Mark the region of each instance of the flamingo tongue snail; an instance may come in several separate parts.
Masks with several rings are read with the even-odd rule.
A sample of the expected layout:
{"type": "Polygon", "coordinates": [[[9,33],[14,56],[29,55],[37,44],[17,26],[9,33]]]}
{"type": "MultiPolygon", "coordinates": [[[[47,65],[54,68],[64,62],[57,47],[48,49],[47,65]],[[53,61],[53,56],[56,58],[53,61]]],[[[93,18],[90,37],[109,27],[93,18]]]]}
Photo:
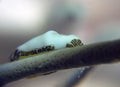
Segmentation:
{"type": "Polygon", "coordinates": [[[55,31],[51,30],[52,31],[49,31],[43,34],[33,38],[32,39],[17,47],[16,49],[9,57],[10,60],[13,61],[25,58],[28,58],[29,56],[33,56],[37,54],[43,53],[44,52],[48,52],[54,50],[56,50],[68,47],[72,47],[79,46],[83,45],[83,44],[79,38],[77,36],[73,35],[66,35],[60,34],[55,31]]]}
{"type": "MultiPolygon", "coordinates": [[[[73,35],[65,35],[57,33],[56,31],[51,30],[43,34],[33,38],[32,39],[17,47],[15,51],[9,56],[10,61],[15,61],[20,59],[29,58],[30,56],[34,56],[38,54],[40,54],[54,50],[62,49],[63,48],[72,47],[79,46],[83,45],[83,44],[79,38],[77,36],[73,35]]],[[[45,73],[44,75],[54,72],[56,71],[52,71],[52,72],[45,73]]]]}

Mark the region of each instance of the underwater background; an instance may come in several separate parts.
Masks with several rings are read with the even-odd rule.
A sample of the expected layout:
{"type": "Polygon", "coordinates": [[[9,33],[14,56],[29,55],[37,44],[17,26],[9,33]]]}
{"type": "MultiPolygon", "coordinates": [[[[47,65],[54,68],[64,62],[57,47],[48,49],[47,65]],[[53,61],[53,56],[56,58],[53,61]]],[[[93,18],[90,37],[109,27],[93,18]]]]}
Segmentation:
{"type": "MultiPolygon", "coordinates": [[[[85,44],[109,40],[118,39],[120,38],[120,1],[118,0],[48,0],[0,0],[0,62],[1,64],[9,62],[8,56],[14,51],[16,47],[22,44],[28,40],[49,30],[54,30],[60,33],[65,34],[73,34],[78,36],[82,41],[85,44]]],[[[75,85],[75,87],[119,87],[120,83],[120,77],[119,73],[120,73],[119,63],[115,64],[105,65],[96,66],[87,76],[82,82],[75,85]]],[[[9,83],[3,87],[57,87],[62,84],[69,78],[75,69],[70,69],[68,70],[58,71],[58,72],[45,76],[35,78],[31,79],[23,79],[13,82],[9,83]]]]}

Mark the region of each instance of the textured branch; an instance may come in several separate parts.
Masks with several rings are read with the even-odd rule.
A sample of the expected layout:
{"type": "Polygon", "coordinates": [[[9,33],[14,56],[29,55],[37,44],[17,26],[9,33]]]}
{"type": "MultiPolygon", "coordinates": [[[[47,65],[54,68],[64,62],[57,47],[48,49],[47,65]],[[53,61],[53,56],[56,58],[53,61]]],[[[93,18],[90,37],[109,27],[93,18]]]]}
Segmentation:
{"type": "Polygon", "coordinates": [[[120,61],[120,40],[116,40],[114,41],[110,41],[98,43],[75,47],[71,48],[67,48],[53,51],[39,55],[28,58],[21,60],[13,62],[0,65],[0,84],[1,86],[7,83],[23,78],[27,76],[29,76],[33,74],[40,73],[45,73],[51,71],[60,70],[64,69],[80,67],[85,66],[89,66],[93,65],[109,63],[116,62],[120,61]]]}

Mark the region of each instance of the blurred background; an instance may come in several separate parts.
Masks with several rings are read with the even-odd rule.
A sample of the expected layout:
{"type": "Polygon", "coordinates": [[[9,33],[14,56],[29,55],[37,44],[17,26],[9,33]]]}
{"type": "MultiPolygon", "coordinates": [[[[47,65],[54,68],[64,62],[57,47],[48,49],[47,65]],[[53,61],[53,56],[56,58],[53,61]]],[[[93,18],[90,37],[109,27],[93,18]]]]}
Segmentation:
{"type": "MultiPolygon", "coordinates": [[[[54,30],[60,33],[65,34],[74,34],[78,36],[83,42],[85,44],[93,43],[103,41],[116,39],[120,38],[120,1],[118,0],[0,0],[0,63],[2,64],[8,62],[9,62],[8,56],[14,51],[16,47],[22,44],[28,40],[49,30],[54,30]]],[[[75,87],[119,87],[120,83],[120,67],[119,69],[120,64],[118,63],[119,64],[103,65],[97,66],[96,68],[92,70],[82,82],[75,85],[75,87]]],[[[35,78],[31,79],[23,79],[13,82],[9,84],[5,85],[5,87],[57,87],[69,78],[75,69],[69,69],[71,70],[67,70],[59,71],[50,75],[35,78]]]]}

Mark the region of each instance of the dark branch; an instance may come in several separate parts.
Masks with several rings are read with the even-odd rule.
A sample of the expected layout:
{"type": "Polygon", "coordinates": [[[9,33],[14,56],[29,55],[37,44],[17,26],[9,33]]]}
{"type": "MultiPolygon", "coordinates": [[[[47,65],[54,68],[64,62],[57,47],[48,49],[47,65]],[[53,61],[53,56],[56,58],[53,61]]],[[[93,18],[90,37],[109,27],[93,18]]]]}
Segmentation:
{"type": "Polygon", "coordinates": [[[38,73],[45,73],[47,72],[59,70],[73,68],[87,66],[96,65],[100,64],[111,63],[120,61],[120,40],[116,40],[114,41],[110,41],[98,43],[75,47],[71,48],[67,48],[53,51],[39,55],[28,58],[13,62],[0,65],[0,84],[1,86],[7,83],[23,78],[27,76],[29,76],[38,73]]]}

